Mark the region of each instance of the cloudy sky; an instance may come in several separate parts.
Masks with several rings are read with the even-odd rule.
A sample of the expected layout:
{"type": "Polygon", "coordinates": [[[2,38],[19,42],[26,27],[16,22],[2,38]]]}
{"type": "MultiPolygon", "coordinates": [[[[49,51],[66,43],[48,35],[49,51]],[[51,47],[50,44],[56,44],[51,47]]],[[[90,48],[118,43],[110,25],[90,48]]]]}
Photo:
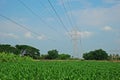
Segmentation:
{"type": "Polygon", "coordinates": [[[114,53],[116,49],[117,50],[120,51],[120,0],[0,0],[0,44],[10,44],[14,46],[14,45],[19,44],[24,44],[33,46],[39,49],[40,49],[41,53],[47,53],[47,51],[52,49],[56,49],[61,53],[68,53],[74,55],[73,52],[73,39],[76,38],[78,39],[78,46],[79,52],[88,52],[88,51],[102,48],[108,52],[114,53]],[[72,35],[77,34],[77,37],[72,35]]]}

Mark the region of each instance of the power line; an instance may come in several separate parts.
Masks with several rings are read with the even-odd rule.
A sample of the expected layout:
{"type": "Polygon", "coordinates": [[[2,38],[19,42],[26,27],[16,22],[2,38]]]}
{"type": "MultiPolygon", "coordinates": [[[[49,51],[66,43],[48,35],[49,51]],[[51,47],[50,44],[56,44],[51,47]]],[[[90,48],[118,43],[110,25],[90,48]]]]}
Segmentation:
{"type": "Polygon", "coordinates": [[[50,14],[52,16],[54,15],[49,11],[51,11],[49,7],[48,8],[39,0],[39,4],[40,2],[41,6],[45,8],[44,10],[47,10],[50,14]]]}
{"type": "MultiPolygon", "coordinates": [[[[82,35],[80,33],[80,37],[79,35],[80,39],[81,50],[81,54],[83,53],[83,48],[82,39],[82,35]]],[[[81,29],[80,30],[75,22],[74,21],[75,28],[81,33],[82,32],[81,29]]],[[[71,11],[70,12],[70,18],[71,22],[73,22],[73,15],[71,11]]],[[[69,3],[68,1],[68,0],[67,0],[68,3],[68,6],[70,10],[72,10],[71,6],[70,2],[71,2],[71,0],[69,0],[70,1],[69,3]]],[[[81,55],[80,56],[83,57],[81,55]]],[[[72,23],[72,24],[73,24],[74,23],[72,23]]]]}
{"type": "MultiPolygon", "coordinates": [[[[48,7],[48,8],[44,5],[46,4],[44,4],[39,0],[40,3],[42,7],[47,8],[45,10],[49,11],[48,12],[52,17],[52,18],[56,19],[56,17],[52,15],[54,14],[51,13],[52,8],[48,7]]],[[[59,31],[55,31],[57,32],[61,34],[63,34],[59,31]]],[[[57,18],[57,20],[58,20],[58,19],[57,18]]],[[[58,21],[58,23],[59,23],[59,22],[58,21]]]]}
{"type": "MultiPolygon", "coordinates": [[[[53,14],[51,13],[51,10],[53,10],[50,4],[50,7],[46,8],[46,6],[39,0],[42,7],[46,8],[46,10],[48,11],[51,16],[55,19],[55,16],[53,16],[53,14]],[[51,8],[50,8],[51,7],[51,8]]],[[[59,21],[58,22],[59,22],[59,21]]]]}
{"type": "MultiPolygon", "coordinates": [[[[70,20],[70,16],[66,15],[68,19],[69,23],[71,26],[72,27],[73,27],[73,23],[71,19],[70,20]]],[[[67,9],[65,5],[63,0],[61,0],[63,5],[63,7],[66,13],[67,13],[67,9]]]]}
{"type": "Polygon", "coordinates": [[[60,22],[63,26],[63,27],[68,33],[69,31],[65,26],[62,20],[57,12],[55,8],[52,4],[50,0],[48,0],[49,3],[51,7],[55,13],[58,18],[60,22]]]}
{"type": "MultiPolygon", "coordinates": [[[[6,19],[19,26],[31,32],[32,32],[31,30],[22,25],[11,19],[1,14],[0,15],[0,16],[6,19]]],[[[36,33],[33,32],[35,35],[36,33]]],[[[37,34],[37,35],[38,35],[39,34],[37,34]]]]}
{"type": "MultiPolygon", "coordinates": [[[[18,0],[25,8],[29,10],[32,14],[38,18],[39,18],[40,21],[46,25],[48,25],[46,26],[55,32],[59,35],[61,32],[54,28],[50,25],[46,23],[47,22],[43,20],[42,17],[37,14],[29,7],[23,2],[20,0],[18,0]]],[[[44,4],[41,3],[42,6],[45,7],[44,4]]],[[[48,11],[49,11],[49,10],[48,9],[48,11]]],[[[52,14],[51,13],[51,15],[52,15],[52,14]]]]}
{"type": "MultiPolygon", "coordinates": [[[[73,20],[73,15],[71,11],[70,10],[70,17],[72,24],[74,24],[77,29],[77,26],[73,20]]],[[[67,0],[68,4],[68,8],[71,10],[72,10],[71,5],[72,4],[70,4],[71,0],[67,0]],[[69,1],[70,1],[70,2],[69,2],[69,1]]]]}
{"type": "Polygon", "coordinates": [[[54,31],[56,32],[56,28],[55,30],[51,25],[48,24],[38,15],[29,7],[23,2],[20,0],[16,0],[18,1],[27,9],[35,16],[39,18],[41,22],[47,25],[47,27],[48,27],[54,31]]]}
{"type": "MultiPolygon", "coordinates": [[[[59,18],[57,19],[59,23],[59,18],[61,17],[58,14],[57,11],[55,10],[55,7],[54,10],[52,8],[54,7],[52,4],[53,7],[50,8],[49,6],[47,9],[46,6],[41,1],[40,3],[42,7],[46,8],[48,12],[49,12],[51,16],[53,16],[54,19],[55,19],[55,16],[54,16],[51,14],[51,8],[53,11],[55,10],[55,15],[57,13],[58,16],[56,16],[57,17],[59,16],[59,18]]],[[[67,14],[67,10],[64,4],[64,7],[67,14]]],[[[66,15],[68,19],[69,22],[70,17],[66,15]]],[[[65,30],[68,32],[68,30],[66,30],[67,28],[65,27],[66,28],[65,30]]],[[[72,22],[69,23],[72,24],[72,22]]],[[[71,34],[69,34],[71,36],[71,34]]],[[[64,24],[63,22],[62,22],[64,24]]],[[[50,3],[49,4],[50,4],[50,3]]],[[[51,5],[50,5],[51,6],[51,5]]],[[[61,20],[62,21],[62,20],[61,20]]],[[[65,25],[64,25],[65,26],[65,25]]],[[[71,26],[72,27],[72,26],[71,26]]],[[[60,32],[61,33],[61,32],[60,32]]]]}
{"type": "MultiPolygon", "coordinates": [[[[28,28],[27,28],[23,25],[19,23],[18,23],[10,18],[1,14],[0,15],[0,16],[8,20],[22,28],[28,31],[29,31],[34,34],[38,36],[42,35],[35,32],[28,28]]],[[[48,39],[51,40],[53,39],[48,39]]]]}

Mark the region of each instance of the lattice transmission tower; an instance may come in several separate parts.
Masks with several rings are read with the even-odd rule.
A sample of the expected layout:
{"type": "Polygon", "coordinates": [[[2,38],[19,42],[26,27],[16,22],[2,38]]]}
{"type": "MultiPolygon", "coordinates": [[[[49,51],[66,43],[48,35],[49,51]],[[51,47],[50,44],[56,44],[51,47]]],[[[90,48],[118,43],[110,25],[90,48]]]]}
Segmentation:
{"type": "Polygon", "coordinates": [[[80,58],[79,48],[78,43],[79,45],[79,40],[81,35],[79,30],[75,27],[74,26],[73,30],[71,30],[70,34],[73,44],[73,54],[75,58],[80,58]]]}

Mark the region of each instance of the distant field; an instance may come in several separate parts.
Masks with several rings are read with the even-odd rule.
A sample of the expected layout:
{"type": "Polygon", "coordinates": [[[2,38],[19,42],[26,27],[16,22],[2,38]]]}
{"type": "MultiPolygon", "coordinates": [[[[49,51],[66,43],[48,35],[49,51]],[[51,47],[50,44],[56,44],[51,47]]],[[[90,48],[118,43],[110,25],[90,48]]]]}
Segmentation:
{"type": "Polygon", "coordinates": [[[120,63],[118,62],[106,62],[88,61],[36,61],[34,62],[1,62],[0,65],[0,80],[120,80],[120,63]]]}

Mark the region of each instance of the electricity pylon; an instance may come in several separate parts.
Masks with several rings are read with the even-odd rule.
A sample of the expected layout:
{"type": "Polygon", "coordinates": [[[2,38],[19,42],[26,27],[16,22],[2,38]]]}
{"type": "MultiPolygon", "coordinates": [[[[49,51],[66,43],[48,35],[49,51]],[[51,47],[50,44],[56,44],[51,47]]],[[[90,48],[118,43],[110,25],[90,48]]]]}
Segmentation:
{"type": "Polygon", "coordinates": [[[75,27],[70,33],[73,44],[73,51],[74,57],[78,58],[79,56],[79,50],[78,45],[79,39],[81,35],[78,29],[75,27]]]}

